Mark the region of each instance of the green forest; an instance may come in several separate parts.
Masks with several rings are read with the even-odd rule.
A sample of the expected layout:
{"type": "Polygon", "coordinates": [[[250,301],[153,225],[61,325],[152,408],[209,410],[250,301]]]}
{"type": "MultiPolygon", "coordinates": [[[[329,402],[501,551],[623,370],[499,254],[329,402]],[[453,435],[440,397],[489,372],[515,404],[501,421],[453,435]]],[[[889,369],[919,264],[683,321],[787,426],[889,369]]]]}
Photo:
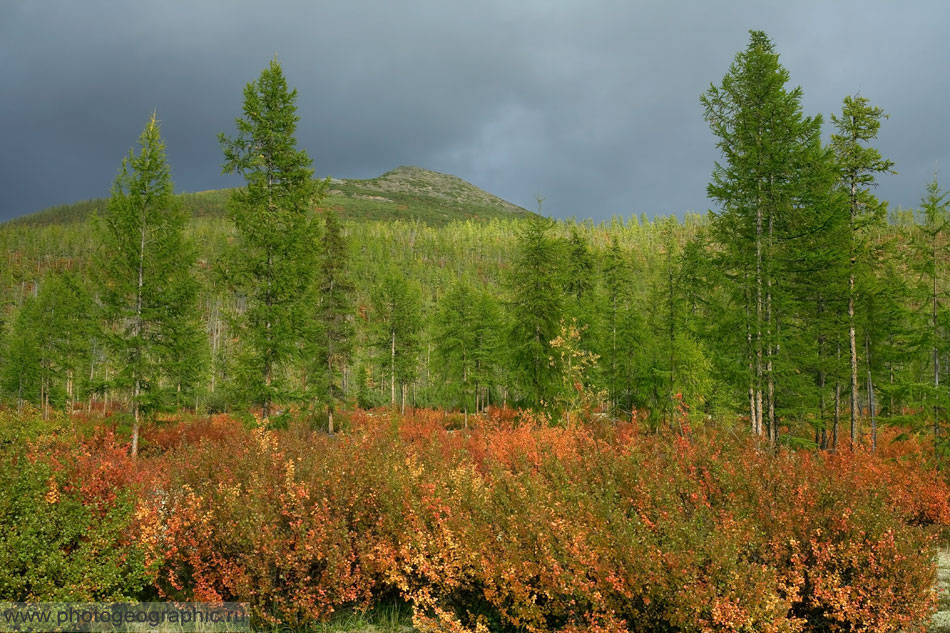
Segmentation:
{"type": "Polygon", "coordinates": [[[233,190],[176,194],[156,113],[118,167],[109,198],[56,207],[0,225],[0,414],[4,422],[0,480],[0,523],[18,526],[0,539],[0,597],[11,600],[137,598],[249,601],[261,623],[301,628],[345,611],[404,605],[418,631],[891,631],[918,628],[935,609],[936,550],[950,527],[946,455],[950,446],[950,197],[934,174],[916,209],[893,208],[875,195],[877,182],[899,168],[875,148],[888,113],[859,94],[843,96],[838,113],[808,113],[770,38],[755,30],[724,75],[696,98],[721,155],[710,168],[708,213],[591,221],[547,219],[541,195],[534,210],[521,209],[452,176],[405,166],[369,180],[316,179],[313,159],[296,145],[297,96],[276,59],[248,84],[234,125],[221,123],[222,170],[244,178],[233,190]],[[41,569],[23,562],[44,537],[60,544],[41,569]],[[109,575],[83,565],[115,547],[109,575]],[[140,501],[159,494],[164,510],[140,501]]]}
{"type": "Polygon", "coordinates": [[[227,170],[245,175],[245,189],[174,195],[157,120],[150,121],[114,184],[111,198],[51,209],[2,225],[3,394],[7,402],[67,410],[81,402],[149,414],[181,408],[213,412],[257,409],[267,418],[292,408],[323,424],[339,406],[431,407],[475,413],[494,403],[544,410],[556,417],[584,407],[615,417],[644,416],[654,427],[666,424],[682,404],[697,421],[746,419],[751,430],[773,442],[828,446],[874,439],[876,425],[896,423],[931,433],[941,452],[949,361],[948,197],[934,176],[917,209],[891,209],[874,195],[876,181],[896,168],[873,145],[887,114],[860,96],[846,96],[839,114],[807,116],[769,40],[758,33],[722,80],[700,97],[723,157],[712,169],[708,192],[717,207],[704,216],[615,219],[607,223],[543,219],[543,204],[532,214],[487,195],[473,199],[467,183],[422,170],[396,170],[399,187],[370,187],[375,181],[314,181],[311,159],[294,145],[295,94],[274,64],[248,87],[236,138],[222,137],[227,170]],[[146,271],[137,288],[136,260],[146,271]],[[251,148],[267,142],[262,160],[251,148]],[[132,316],[139,299],[145,312],[132,316]]]}

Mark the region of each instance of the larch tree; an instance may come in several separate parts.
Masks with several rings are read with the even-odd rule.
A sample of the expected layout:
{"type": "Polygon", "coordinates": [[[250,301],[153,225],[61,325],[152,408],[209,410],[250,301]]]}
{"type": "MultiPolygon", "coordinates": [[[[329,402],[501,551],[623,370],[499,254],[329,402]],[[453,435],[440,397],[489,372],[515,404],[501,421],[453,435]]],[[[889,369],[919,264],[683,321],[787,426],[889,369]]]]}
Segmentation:
{"type": "Polygon", "coordinates": [[[460,280],[442,297],[439,303],[435,326],[436,338],[436,356],[437,366],[445,380],[446,390],[456,401],[463,412],[466,428],[468,421],[468,414],[474,400],[475,384],[474,376],[476,359],[475,322],[476,298],[474,288],[469,284],[460,280]]]}
{"type": "Polygon", "coordinates": [[[941,366],[941,358],[946,358],[950,350],[950,341],[947,334],[950,323],[950,313],[946,285],[947,269],[950,264],[950,246],[947,241],[950,230],[950,205],[947,192],[940,189],[936,174],[928,185],[920,206],[916,233],[911,242],[912,249],[911,268],[918,277],[914,303],[918,305],[916,347],[922,357],[926,354],[930,362],[930,388],[921,390],[930,402],[929,413],[933,416],[932,427],[935,451],[939,464],[941,448],[941,413],[950,404],[946,388],[941,389],[941,379],[948,369],[941,366]]]}
{"type": "Polygon", "coordinates": [[[421,290],[416,283],[393,269],[385,275],[373,293],[372,299],[376,329],[375,344],[380,364],[389,375],[390,403],[395,408],[397,400],[397,384],[400,389],[400,408],[405,411],[407,388],[416,376],[418,357],[420,349],[420,333],[422,328],[421,303],[421,290]]]}
{"type": "Polygon", "coordinates": [[[552,405],[559,386],[559,377],[549,361],[553,354],[549,343],[558,336],[564,303],[560,262],[563,254],[563,244],[550,235],[554,222],[536,214],[526,222],[518,236],[518,247],[508,281],[510,296],[509,307],[510,317],[509,344],[513,374],[522,391],[526,403],[533,407],[552,405]]]}
{"type": "Polygon", "coordinates": [[[169,373],[170,358],[195,337],[181,338],[179,330],[196,308],[197,284],[193,276],[194,252],[184,237],[185,215],[173,196],[173,186],[157,119],[153,113],[139,139],[139,152],[132,151],[124,160],[113,186],[107,214],[101,219],[101,242],[96,266],[100,280],[100,294],[107,323],[106,339],[116,357],[118,370],[112,383],[131,392],[132,424],[131,455],[137,454],[140,425],[143,419],[161,407],[165,398],[162,381],[169,373]]]}
{"type": "Polygon", "coordinates": [[[591,326],[593,308],[591,304],[595,287],[595,261],[587,238],[580,233],[577,226],[572,226],[568,241],[563,273],[566,309],[570,316],[578,319],[580,323],[587,327],[591,326]]]}
{"type": "Polygon", "coordinates": [[[786,232],[791,216],[801,208],[803,173],[812,167],[807,159],[808,150],[820,141],[821,117],[804,117],[801,110],[801,88],[785,89],[790,75],[782,65],[770,39],[762,31],[751,31],[747,49],[739,53],[719,86],[712,85],[701,97],[706,119],[716,137],[722,160],[717,161],[707,190],[710,197],[718,202],[722,210],[713,218],[713,236],[719,244],[719,258],[731,282],[734,303],[743,306],[746,316],[744,337],[747,349],[749,408],[753,434],[768,435],[770,442],[777,442],[776,379],[780,374],[777,364],[780,351],[785,294],[782,250],[791,235],[786,232]]]}
{"type": "Polygon", "coordinates": [[[315,358],[318,364],[318,375],[322,376],[319,387],[327,402],[328,432],[334,433],[334,415],[336,404],[343,396],[343,374],[349,362],[353,348],[354,326],[354,296],[356,289],[350,277],[348,267],[349,257],[346,237],[334,211],[328,209],[324,215],[325,225],[321,241],[322,250],[316,286],[316,317],[315,358]]]}
{"type": "Polygon", "coordinates": [[[855,281],[861,264],[858,260],[864,238],[865,227],[886,212],[886,205],[878,201],[870,191],[877,183],[877,175],[884,173],[892,173],[893,162],[883,159],[879,151],[867,144],[877,137],[882,118],[886,117],[881,107],[871,106],[867,98],[860,96],[846,96],[841,114],[831,116],[836,131],[831,135],[831,145],[837,158],[839,174],[839,185],[847,197],[847,205],[849,216],[849,243],[850,265],[848,285],[848,337],[851,370],[850,439],[852,447],[857,440],[858,415],[860,411],[855,306],[857,290],[855,281]]]}
{"type": "Polygon", "coordinates": [[[11,329],[4,342],[4,361],[0,373],[5,391],[13,396],[17,404],[17,413],[21,412],[24,404],[28,402],[40,403],[41,399],[42,367],[43,367],[41,334],[38,327],[43,318],[36,296],[29,296],[22,303],[11,322],[11,329]]]}
{"type": "Polygon", "coordinates": [[[233,327],[243,346],[237,369],[243,396],[261,407],[262,418],[269,418],[273,403],[291,396],[283,374],[299,358],[307,320],[312,318],[312,307],[307,300],[316,272],[317,232],[312,206],[326,186],[313,180],[312,161],[305,151],[298,149],[295,134],[298,121],[296,103],[297,91],[289,89],[280,64],[275,59],[244,91],[243,116],[236,119],[237,134],[234,138],[219,134],[225,158],[223,172],[243,175],[246,186],[233,191],[228,203],[228,210],[237,232],[234,248],[225,259],[224,274],[246,306],[234,319],[233,327]]]}
{"type": "Polygon", "coordinates": [[[444,380],[443,390],[462,411],[467,426],[469,411],[478,412],[484,403],[481,394],[489,389],[494,374],[500,340],[499,331],[500,314],[497,306],[491,296],[465,280],[460,280],[440,299],[434,327],[436,364],[444,380]]]}
{"type": "Polygon", "coordinates": [[[66,272],[50,273],[44,279],[37,297],[37,306],[43,318],[35,326],[40,338],[41,360],[41,401],[44,411],[44,416],[48,416],[51,399],[58,401],[70,408],[76,397],[77,374],[85,359],[89,339],[94,330],[93,303],[81,280],[77,275],[66,272]]]}

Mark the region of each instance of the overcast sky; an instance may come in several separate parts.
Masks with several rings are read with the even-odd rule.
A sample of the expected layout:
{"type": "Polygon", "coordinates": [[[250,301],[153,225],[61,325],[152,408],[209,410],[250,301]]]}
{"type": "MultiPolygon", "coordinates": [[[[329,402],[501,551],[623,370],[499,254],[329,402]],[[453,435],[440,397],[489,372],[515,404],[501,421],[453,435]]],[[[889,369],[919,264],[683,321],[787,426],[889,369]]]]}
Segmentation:
{"type": "Polygon", "coordinates": [[[154,110],[159,114],[177,191],[193,191],[239,185],[236,177],[222,175],[218,132],[232,133],[245,87],[277,54],[290,84],[299,90],[299,143],[312,156],[317,174],[345,178],[369,178],[400,165],[415,165],[458,176],[513,202],[532,209],[541,193],[547,216],[604,219],[614,216],[679,214],[709,209],[706,187],[718,151],[703,118],[698,96],[726,73],[735,54],[746,46],[749,29],[763,29],[773,39],[794,85],[802,85],[806,114],[838,112],[843,96],[859,92],[892,116],[882,126],[878,146],[900,174],[883,178],[878,194],[894,206],[915,207],[933,172],[950,168],[950,37],[950,1],[717,1],[673,2],[521,0],[250,1],[0,0],[0,219],[63,203],[107,195],[118,166],[154,110]]]}

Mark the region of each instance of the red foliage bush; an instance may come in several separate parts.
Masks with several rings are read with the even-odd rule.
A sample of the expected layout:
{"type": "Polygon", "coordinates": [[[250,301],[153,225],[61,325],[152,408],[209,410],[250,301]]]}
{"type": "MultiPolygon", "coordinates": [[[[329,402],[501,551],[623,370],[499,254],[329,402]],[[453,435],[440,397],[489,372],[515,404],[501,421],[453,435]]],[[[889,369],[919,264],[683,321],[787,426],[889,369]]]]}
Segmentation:
{"type": "Polygon", "coordinates": [[[399,595],[413,605],[416,625],[422,631],[481,631],[512,627],[527,631],[909,631],[926,619],[933,605],[935,534],[950,523],[950,495],[945,481],[908,461],[858,453],[769,452],[757,445],[708,430],[665,436],[640,431],[634,424],[553,427],[529,415],[497,410],[469,418],[470,430],[460,430],[439,411],[418,411],[404,418],[383,411],[351,413],[348,432],[335,436],[300,431],[247,430],[223,417],[154,429],[148,437],[149,451],[132,464],[110,439],[88,445],[74,462],[75,486],[91,499],[108,499],[109,489],[134,489],[140,497],[134,535],[146,554],[155,589],[169,599],[249,601],[265,620],[300,626],[345,607],[368,607],[383,596],[399,595]]]}
{"type": "Polygon", "coordinates": [[[240,422],[226,415],[219,414],[205,417],[198,417],[188,420],[171,420],[159,423],[152,427],[147,429],[143,440],[144,448],[143,452],[154,454],[175,450],[183,446],[195,445],[202,441],[217,443],[223,442],[227,438],[245,435],[245,431],[240,422]]]}

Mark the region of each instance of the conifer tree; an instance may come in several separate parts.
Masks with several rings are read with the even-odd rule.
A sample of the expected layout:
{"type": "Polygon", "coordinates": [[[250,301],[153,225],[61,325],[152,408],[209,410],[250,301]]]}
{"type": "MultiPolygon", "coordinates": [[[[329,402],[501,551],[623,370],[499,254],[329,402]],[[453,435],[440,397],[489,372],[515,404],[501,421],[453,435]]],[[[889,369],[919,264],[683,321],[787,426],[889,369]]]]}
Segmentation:
{"type": "Polygon", "coordinates": [[[77,373],[82,366],[88,347],[89,339],[94,329],[92,300],[78,276],[67,272],[48,274],[42,282],[36,301],[36,307],[42,318],[34,326],[38,335],[40,355],[37,359],[40,364],[41,388],[41,404],[44,410],[44,416],[48,415],[51,401],[71,406],[76,396],[77,373]]]}
{"type": "Polygon", "coordinates": [[[321,377],[321,390],[327,401],[328,431],[334,433],[334,423],[333,419],[336,403],[343,395],[342,385],[343,372],[349,362],[353,347],[354,326],[353,321],[353,296],[356,289],[349,276],[348,265],[349,259],[347,241],[334,210],[326,210],[325,215],[325,224],[321,243],[322,249],[317,282],[316,311],[317,343],[315,353],[321,377]]]}
{"type": "Polygon", "coordinates": [[[30,296],[24,300],[11,322],[11,330],[6,338],[4,348],[4,360],[2,371],[4,390],[16,400],[18,413],[22,411],[23,404],[29,402],[39,403],[41,399],[40,385],[42,381],[40,376],[42,364],[40,334],[38,328],[43,316],[39,308],[36,297],[30,296]]]}
{"type": "MultiPolygon", "coordinates": [[[[564,274],[565,278],[565,292],[571,303],[581,309],[586,301],[589,297],[594,287],[594,262],[587,239],[580,233],[577,227],[572,226],[567,247],[567,256],[564,274]]],[[[580,317],[579,313],[571,316],[580,317]]]]}
{"type": "Polygon", "coordinates": [[[550,362],[552,354],[549,342],[558,336],[564,301],[561,280],[560,262],[564,245],[550,235],[554,223],[539,215],[534,215],[525,223],[518,236],[518,247],[508,281],[510,298],[509,307],[511,321],[508,340],[513,372],[528,405],[534,407],[552,404],[560,380],[550,362]]]}
{"type": "Polygon", "coordinates": [[[919,210],[919,219],[916,225],[917,233],[911,241],[912,250],[911,267],[918,276],[914,303],[919,305],[916,322],[916,347],[921,357],[926,357],[929,362],[929,388],[918,389],[929,403],[928,412],[932,417],[932,428],[935,450],[939,460],[942,449],[941,434],[941,418],[950,403],[946,388],[941,389],[941,380],[945,381],[947,367],[942,366],[941,359],[945,359],[950,351],[948,295],[946,286],[947,268],[950,263],[950,248],[947,243],[950,230],[950,204],[947,192],[941,190],[936,174],[928,185],[919,210]]]}
{"type": "Polygon", "coordinates": [[[444,380],[445,390],[462,410],[467,424],[469,410],[477,412],[480,408],[480,394],[483,389],[488,389],[493,375],[500,341],[498,330],[500,315],[496,305],[490,296],[464,281],[459,281],[443,296],[440,303],[435,326],[437,363],[444,380]]]}
{"type": "Polygon", "coordinates": [[[238,368],[243,394],[260,407],[265,420],[270,414],[273,401],[291,396],[282,373],[299,358],[305,325],[312,314],[307,297],[315,276],[317,244],[312,205],[325,188],[312,180],[311,160],[305,151],[297,149],[295,135],[298,119],[296,105],[297,91],[289,89],[280,65],[275,59],[244,91],[243,117],[236,118],[237,136],[218,135],[225,157],[223,172],[242,174],[246,186],[233,191],[228,203],[229,214],[237,230],[236,244],[226,260],[224,273],[246,305],[233,324],[243,346],[238,368]]]}
{"type": "Polygon", "coordinates": [[[395,408],[397,400],[397,383],[400,388],[400,408],[405,411],[407,388],[416,376],[418,356],[420,349],[420,332],[422,328],[421,305],[421,291],[415,283],[396,271],[389,271],[373,293],[373,301],[377,331],[375,345],[381,365],[389,375],[390,402],[395,408]]]}
{"type": "Polygon", "coordinates": [[[833,155],[828,148],[816,145],[809,160],[814,167],[808,173],[811,185],[806,187],[801,209],[795,215],[791,230],[801,236],[795,248],[788,249],[785,254],[789,271],[792,325],[797,330],[787,345],[790,356],[796,363],[788,378],[793,391],[790,395],[793,413],[814,426],[816,445],[824,448],[836,446],[840,413],[840,387],[846,375],[838,351],[844,344],[840,327],[846,304],[848,254],[843,245],[847,244],[848,224],[846,210],[835,187],[837,177],[833,155]]]}
{"type": "Polygon", "coordinates": [[[173,196],[173,186],[157,119],[153,113],[139,140],[140,152],[131,151],[123,163],[113,186],[107,214],[101,221],[101,246],[96,260],[101,282],[100,291],[107,324],[107,340],[118,362],[114,384],[130,391],[133,421],[131,452],[137,454],[139,430],[142,419],[159,408],[163,403],[162,378],[168,376],[170,357],[187,351],[195,338],[177,335],[196,309],[197,285],[193,276],[194,253],[184,238],[185,215],[173,196]]]}
{"type": "Polygon", "coordinates": [[[192,407],[197,411],[199,398],[203,395],[202,385],[210,373],[211,351],[208,337],[195,302],[195,290],[190,288],[183,288],[185,295],[180,298],[186,308],[182,310],[180,318],[169,323],[164,335],[164,345],[166,353],[165,365],[170,399],[178,409],[192,407]]]}
{"type": "Polygon", "coordinates": [[[781,323],[788,311],[784,299],[789,295],[782,251],[795,234],[790,230],[796,213],[801,210],[807,171],[812,169],[809,152],[820,143],[820,117],[804,117],[801,110],[801,88],[785,89],[789,76],[766,33],[751,30],[749,46],[738,54],[720,86],[712,85],[702,97],[706,119],[715,135],[723,160],[716,163],[707,194],[722,206],[713,221],[713,233],[720,246],[719,257],[731,286],[733,302],[744,307],[746,326],[740,334],[746,338],[750,413],[753,433],[767,434],[771,443],[777,441],[776,384],[782,373],[780,366],[781,337],[789,331],[781,323]]]}
{"type": "Polygon", "coordinates": [[[602,271],[602,295],[599,301],[601,318],[598,322],[598,351],[600,358],[599,368],[604,376],[603,380],[612,408],[631,414],[635,404],[642,404],[642,400],[636,397],[639,386],[637,379],[637,368],[642,359],[645,324],[637,305],[633,290],[634,279],[627,259],[615,233],[603,258],[602,271]]]}
{"type": "Polygon", "coordinates": [[[867,98],[861,96],[845,97],[841,115],[831,115],[836,131],[831,137],[831,144],[838,161],[839,185],[847,197],[847,206],[849,213],[849,242],[850,268],[848,286],[848,332],[851,372],[850,440],[852,447],[857,440],[857,419],[860,409],[858,390],[858,350],[856,336],[855,302],[857,293],[856,278],[859,272],[859,264],[871,264],[866,260],[859,263],[858,258],[862,248],[865,228],[875,220],[882,221],[887,205],[879,202],[870,191],[875,185],[878,174],[892,172],[893,162],[882,158],[878,150],[866,144],[877,137],[882,118],[886,117],[882,108],[871,106],[867,98]]]}

